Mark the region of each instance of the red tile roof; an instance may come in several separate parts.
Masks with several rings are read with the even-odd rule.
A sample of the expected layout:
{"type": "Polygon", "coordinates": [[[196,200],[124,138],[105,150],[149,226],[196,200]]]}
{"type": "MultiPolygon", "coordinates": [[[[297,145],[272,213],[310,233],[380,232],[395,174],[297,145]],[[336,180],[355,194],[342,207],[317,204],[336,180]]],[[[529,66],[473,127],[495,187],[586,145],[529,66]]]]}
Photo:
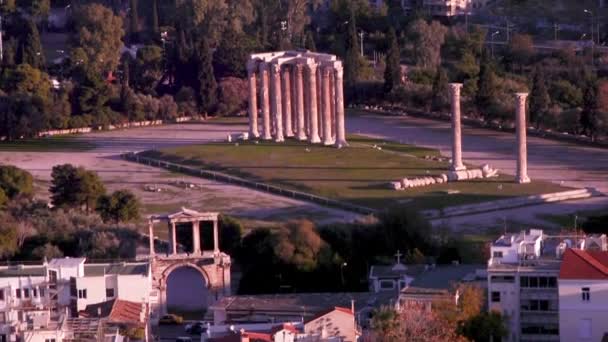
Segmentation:
{"type": "Polygon", "coordinates": [[[338,311],[349,314],[354,316],[354,315],[351,309],[342,307],[335,307],[321,312],[317,314],[313,317],[305,322],[306,323],[313,321],[317,319],[335,311],[338,311]]]}
{"type": "Polygon", "coordinates": [[[568,249],[564,254],[559,276],[560,279],[608,279],[608,252],[592,251],[586,251],[578,249],[568,249]]]}
{"type": "MultiPolygon", "coordinates": [[[[141,315],[143,310],[144,314],[146,310],[145,304],[116,299],[109,315],[109,319],[111,322],[124,323],[135,323],[133,324],[143,323],[141,315]]],[[[144,315],[145,320],[146,315],[144,315]]]]}
{"type": "Polygon", "coordinates": [[[271,335],[273,335],[274,336],[277,332],[282,330],[286,330],[294,334],[297,334],[298,332],[297,328],[292,324],[288,323],[283,323],[283,324],[275,326],[271,329],[271,335]]]}

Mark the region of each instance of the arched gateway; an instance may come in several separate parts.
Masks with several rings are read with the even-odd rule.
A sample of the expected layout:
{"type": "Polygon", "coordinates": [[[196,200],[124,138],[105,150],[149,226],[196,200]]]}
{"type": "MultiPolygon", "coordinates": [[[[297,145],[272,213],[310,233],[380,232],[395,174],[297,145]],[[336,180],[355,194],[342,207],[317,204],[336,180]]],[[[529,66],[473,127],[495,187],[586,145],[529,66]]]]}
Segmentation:
{"type": "MultiPolygon", "coordinates": [[[[151,216],[149,220],[150,252],[150,259],[152,270],[152,294],[150,298],[151,318],[152,322],[158,322],[158,319],[168,311],[167,293],[169,276],[174,271],[183,267],[187,267],[196,270],[204,279],[203,283],[206,288],[207,299],[192,298],[209,306],[222,297],[230,295],[230,271],[231,261],[230,256],[219,250],[218,213],[210,212],[198,212],[183,208],[179,212],[165,215],[151,216]],[[154,223],[166,222],[168,225],[169,247],[167,252],[162,254],[155,252],[154,235],[154,223]],[[192,247],[190,252],[179,251],[177,240],[177,228],[185,224],[191,226],[192,234],[191,240],[192,247]],[[205,244],[201,242],[201,222],[213,222],[213,250],[204,250],[205,244]]],[[[184,291],[187,291],[189,284],[184,284],[184,291]]]]}

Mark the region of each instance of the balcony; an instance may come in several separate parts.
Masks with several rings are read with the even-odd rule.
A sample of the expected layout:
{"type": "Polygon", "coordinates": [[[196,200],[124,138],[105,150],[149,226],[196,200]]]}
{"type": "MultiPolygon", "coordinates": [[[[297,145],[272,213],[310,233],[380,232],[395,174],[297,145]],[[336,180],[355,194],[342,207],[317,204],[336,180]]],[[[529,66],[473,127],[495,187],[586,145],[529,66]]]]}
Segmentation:
{"type": "Polygon", "coordinates": [[[538,311],[524,310],[520,310],[520,321],[531,324],[559,324],[559,311],[538,311]]]}

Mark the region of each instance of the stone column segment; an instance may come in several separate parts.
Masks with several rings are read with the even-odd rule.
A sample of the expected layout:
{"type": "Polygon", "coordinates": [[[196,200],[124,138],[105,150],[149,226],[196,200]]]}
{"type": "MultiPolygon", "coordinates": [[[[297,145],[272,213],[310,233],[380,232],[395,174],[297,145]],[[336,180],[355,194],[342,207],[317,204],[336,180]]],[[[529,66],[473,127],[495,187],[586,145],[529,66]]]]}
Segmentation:
{"type": "Polygon", "coordinates": [[[330,88],[331,84],[330,77],[330,72],[332,72],[333,68],[327,66],[322,68],[322,108],[322,116],[323,138],[323,144],[327,146],[333,144],[332,138],[331,127],[331,92],[330,88]]]}
{"type": "Polygon", "coordinates": [[[262,111],[263,131],[263,140],[272,140],[271,128],[270,113],[269,88],[269,72],[267,63],[263,62],[259,66],[261,82],[261,107],[262,111]]]}
{"type": "Polygon", "coordinates": [[[176,230],[176,226],[175,222],[170,222],[170,227],[171,247],[171,254],[175,255],[176,253],[177,255],[177,247],[176,230]]]}
{"type": "Polygon", "coordinates": [[[258,115],[257,92],[257,77],[256,73],[258,68],[255,61],[250,61],[247,65],[248,76],[249,96],[249,134],[251,138],[259,138],[258,123],[258,115]]]}
{"type": "Polygon", "coordinates": [[[516,93],[516,132],[518,153],[517,160],[516,182],[521,184],[524,183],[531,183],[527,173],[527,136],[526,113],[526,99],[529,93],[516,93]]]}
{"type": "Polygon", "coordinates": [[[155,255],[154,238],[154,231],[153,226],[154,224],[152,220],[149,220],[149,252],[150,256],[154,256],[155,255]]]}
{"type": "Polygon", "coordinates": [[[452,116],[451,120],[452,128],[452,160],[451,171],[461,171],[466,169],[462,161],[462,145],[461,120],[460,93],[463,85],[459,83],[451,83],[450,86],[452,116]]]}
{"type": "Polygon", "coordinates": [[[284,133],[285,137],[290,138],[294,136],[293,130],[292,117],[292,98],[291,79],[290,70],[291,66],[287,65],[281,71],[282,97],[282,109],[283,115],[284,133]]]}
{"type": "Polygon", "coordinates": [[[192,222],[192,229],[193,253],[196,254],[201,254],[200,232],[200,222],[196,221],[197,222],[192,222]]]}
{"type": "Polygon", "coordinates": [[[343,69],[341,65],[335,67],[334,73],[334,84],[336,97],[335,102],[336,107],[335,110],[336,116],[335,120],[336,128],[336,137],[335,146],[339,148],[349,146],[346,140],[345,125],[344,99],[343,88],[343,69]]]}
{"type": "Polygon", "coordinates": [[[336,83],[335,76],[335,71],[333,67],[330,73],[330,98],[331,120],[330,125],[331,137],[332,141],[335,141],[336,135],[336,127],[335,123],[336,113],[335,108],[336,110],[336,102],[335,81],[336,83]]]}
{"type": "Polygon", "coordinates": [[[304,94],[303,71],[303,65],[299,64],[295,64],[293,70],[294,68],[295,80],[295,97],[296,109],[295,114],[297,117],[297,140],[303,141],[307,139],[305,123],[304,102],[304,94]]]}
{"type": "Polygon", "coordinates": [[[213,228],[214,248],[214,252],[215,254],[219,254],[220,250],[219,245],[219,236],[218,225],[218,221],[217,219],[213,221],[213,228]]]}
{"type": "Polygon", "coordinates": [[[321,141],[319,136],[318,127],[318,115],[317,108],[318,110],[317,97],[317,64],[307,64],[307,69],[309,78],[308,81],[308,93],[309,105],[308,103],[309,116],[309,142],[311,143],[320,143],[321,141]]]}
{"type": "Polygon", "coordinates": [[[317,131],[321,140],[323,133],[323,104],[322,97],[323,99],[322,90],[322,66],[318,66],[316,73],[316,83],[317,105],[317,111],[318,115],[317,122],[317,131]]]}
{"type": "Polygon", "coordinates": [[[275,134],[274,138],[275,142],[283,142],[284,140],[283,128],[282,109],[281,79],[280,70],[280,65],[276,63],[271,65],[270,75],[271,73],[271,110],[273,118],[273,125],[275,130],[275,134]]]}

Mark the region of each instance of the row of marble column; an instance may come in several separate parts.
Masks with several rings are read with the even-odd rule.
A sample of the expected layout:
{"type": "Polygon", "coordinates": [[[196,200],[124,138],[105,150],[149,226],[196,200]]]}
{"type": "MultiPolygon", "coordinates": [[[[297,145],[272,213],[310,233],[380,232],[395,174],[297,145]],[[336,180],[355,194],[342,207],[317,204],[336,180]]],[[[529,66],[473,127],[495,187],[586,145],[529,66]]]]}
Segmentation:
{"type": "Polygon", "coordinates": [[[261,62],[249,62],[248,67],[249,95],[249,134],[251,138],[259,138],[281,142],[288,138],[294,138],[312,143],[319,143],[341,147],[347,145],[345,129],[343,83],[343,70],[340,64],[325,65],[314,63],[306,63],[285,64],[261,62]],[[258,117],[261,112],[262,130],[260,135],[258,117]],[[258,111],[258,99],[260,106],[258,111]]]}
{"type": "MultiPolygon", "coordinates": [[[[202,253],[200,234],[200,221],[191,222],[192,226],[192,238],[193,248],[192,253],[196,255],[201,255],[202,253]]],[[[178,254],[177,246],[176,225],[175,221],[168,222],[169,248],[169,254],[174,255],[178,254]]],[[[214,219],[213,224],[214,253],[219,254],[219,241],[218,222],[214,219]]],[[[149,245],[151,255],[155,255],[153,222],[149,222],[149,226],[150,246],[149,245]]]]}
{"type": "MultiPolygon", "coordinates": [[[[529,93],[516,93],[516,132],[517,154],[516,182],[521,184],[530,182],[527,172],[527,152],[526,107],[526,100],[529,93]]],[[[460,171],[466,169],[462,161],[462,145],[460,95],[462,84],[458,83],[451,83],[450,86],[452,118],[452,162],[451,169],[454,171],[460,171]]]]}

